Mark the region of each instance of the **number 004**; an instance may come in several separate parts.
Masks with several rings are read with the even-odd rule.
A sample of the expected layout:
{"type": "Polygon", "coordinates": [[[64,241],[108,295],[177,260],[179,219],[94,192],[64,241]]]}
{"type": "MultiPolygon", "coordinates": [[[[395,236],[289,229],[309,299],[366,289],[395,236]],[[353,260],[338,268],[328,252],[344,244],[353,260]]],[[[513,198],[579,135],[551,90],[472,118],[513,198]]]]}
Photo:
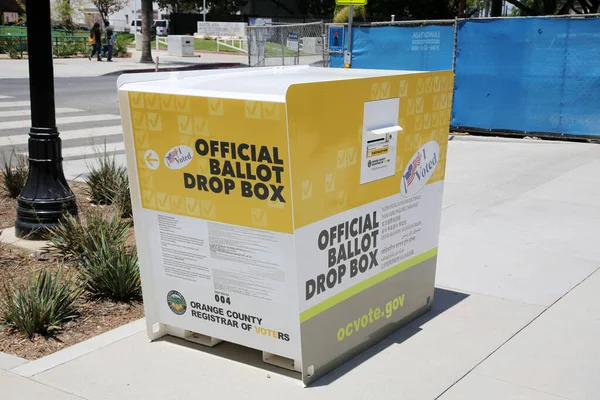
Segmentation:
{"type": "Polygon", "coordinates": [[[226,297],[222,295],[221,296],[217,295],[215,295],[215,300],[216,302],[225,303],[230,305],[231,303],[231,301],[229,297],[226,297]]]}

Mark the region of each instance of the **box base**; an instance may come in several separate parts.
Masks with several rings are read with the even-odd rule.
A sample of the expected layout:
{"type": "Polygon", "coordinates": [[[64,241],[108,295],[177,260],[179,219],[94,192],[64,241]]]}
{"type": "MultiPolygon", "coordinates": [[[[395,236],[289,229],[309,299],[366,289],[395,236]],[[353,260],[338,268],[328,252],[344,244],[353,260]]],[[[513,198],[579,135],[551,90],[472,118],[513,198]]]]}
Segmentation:
{"type": "MultiPolygon", "coordinates": [[[[211,348],[216,346],[221,343],[226,341],[218,338],[187,330],[167,325],[161,324],[164,327],[166,327],[165,334],[183,339],[187,341],[211,348]]],[[[262,351],[262,360],[264,363],[295,372],[302,372],[302,367],[301,360],[296,360],[271,353],[262,351]]],[[[250,349],[250,347],[242,346],[250,349]]]]}

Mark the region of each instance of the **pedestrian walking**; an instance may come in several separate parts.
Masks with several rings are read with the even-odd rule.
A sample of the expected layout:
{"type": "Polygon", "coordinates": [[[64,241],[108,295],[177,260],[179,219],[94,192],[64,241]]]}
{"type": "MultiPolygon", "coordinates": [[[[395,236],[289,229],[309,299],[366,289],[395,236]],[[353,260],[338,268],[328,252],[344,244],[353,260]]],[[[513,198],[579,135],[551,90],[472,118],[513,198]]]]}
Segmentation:
{"type": "Polygon", "coordinates": [[[101,56],[101,44],[102,40],[101,35],[100,24],[96,21],[90,31],[90,43],[92,46],[92,50],[88,57],[90,61],[95,54],[97,54],[97,61],[102,61],[101,56]]]}
{"type": "Polygon", "coordinates": [[[113,48],[115,43],[114,32],[114,28],[111,26],[109,21],[104,21],[105,28],[104,33],[104,43],[103,54],[107,54],[107,62],[112,62],[113,48]]]}

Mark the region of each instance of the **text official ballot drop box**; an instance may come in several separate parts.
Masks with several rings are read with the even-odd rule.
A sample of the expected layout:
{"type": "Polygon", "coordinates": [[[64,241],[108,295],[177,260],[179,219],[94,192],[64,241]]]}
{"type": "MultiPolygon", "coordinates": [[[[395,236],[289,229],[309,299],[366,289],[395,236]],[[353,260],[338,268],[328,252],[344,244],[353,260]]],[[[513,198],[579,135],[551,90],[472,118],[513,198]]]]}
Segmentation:
{"type": "Polygon", "coordinates": [[[170,73],[121,75],[118,84],[149,338],[154,339],[167,334],[210,345],[223,340],[261,350],[264,360],[301,371],[304,383],[309,383],[430,308],[433,296],[453,81],[452,71],[425,72],[311,68],[302,66],[170,73]]]}

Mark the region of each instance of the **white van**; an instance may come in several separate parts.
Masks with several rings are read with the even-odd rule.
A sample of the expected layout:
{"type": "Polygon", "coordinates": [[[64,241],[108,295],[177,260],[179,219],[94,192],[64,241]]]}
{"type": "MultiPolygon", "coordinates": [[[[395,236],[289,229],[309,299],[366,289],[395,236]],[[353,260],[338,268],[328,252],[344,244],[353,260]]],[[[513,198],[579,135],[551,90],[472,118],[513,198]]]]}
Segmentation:
{"type": "Polygon", "coordinates": [[[132,20],[131,25],[132,29],[130,30],[134,32],[140,32],[141,34],[142,28],[142,20],[140,19],[134,19],[136,20],[132,20]]]}
{"type": "Polygon", "coordinates": [[[154,21],[153,26],[156,30],[156,35],[161,36],[167,36],[169,33],[169,21],[167,20],[158,20],[154,21]]]}

